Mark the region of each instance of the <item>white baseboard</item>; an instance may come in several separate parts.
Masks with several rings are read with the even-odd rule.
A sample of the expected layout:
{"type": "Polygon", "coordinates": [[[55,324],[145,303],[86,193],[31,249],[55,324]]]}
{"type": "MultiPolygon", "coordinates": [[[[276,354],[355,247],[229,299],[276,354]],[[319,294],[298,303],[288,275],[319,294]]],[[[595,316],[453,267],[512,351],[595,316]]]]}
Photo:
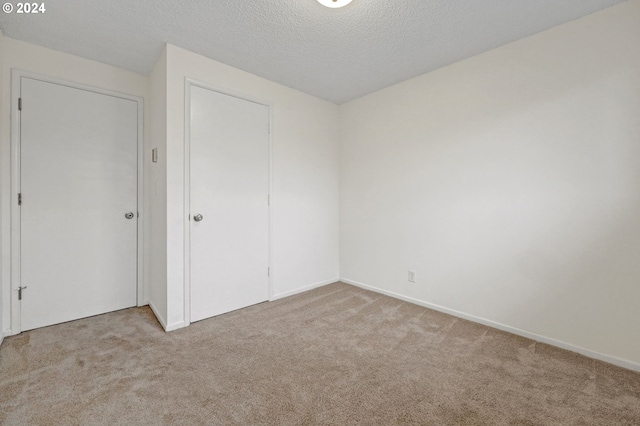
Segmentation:
{"type": "Polygon", "coordinates": [[[640,364],[635,362],[604,354],[548,337],[540,335],[496,322],[483,318],[468,314],[438,305],[418,299],[382,289],[363,283],[341,277],[340,281],[351,285],[385,295],[447,314],[504,331],[573,352],[631,370],[640,371],[640,364]]]}
{"type": "Polygon", "coordinates": [[[171,324],[167,324],[166,319],[161,316],[156,308],[152,302],[149,302],[149,306],[164,330],[167,332],[173,331],[182,328],[186,327],[186,323],[183,321],[176,322],[171,324]]]}
{"type": "Polygon", "coordinates": [[[161,325],[164,330],[167,331],[166,320],[160,315],[158,310],[157,310],[152,302],[147,303],[154,314],[156,318],[161,325]]]}
{"type": "MultiPolygon", "coordinates": [[[[268,301],[273,301],[308,291],[326,285],[334,283],[339,281],[339,278],[336,278],[316,283],[286,292],[279,293],[272,296],[268,301]]],[[[173,331],[187,326],[186,321],[181,321],[170,324],[166,324],[166,319],[161,316],[151,301],[148,304],[158,321],[166,332],[173,331]]]]}
{"type": "Polygon", "coordinates": [[[3,341],[5,336],[4,332],[0,332],[0,347],[3,341]]]}
{"type": "Polygon", "coordinates": [[[330,284],[340,281],[338,277],[332,279],[324,281],[309,285],[289,291],[275,294],[270,297],[269,301],[273,301],[308,291],[317,288],[330,284]]]}
{"type": "Polygon", "coordinates": [[[165,329],[166,332],[169,332],[183,328],[184,328],[188,325],[184,322],[186,321],[178,321],[180,322],[175,322],[166,326],[165,329]]]}

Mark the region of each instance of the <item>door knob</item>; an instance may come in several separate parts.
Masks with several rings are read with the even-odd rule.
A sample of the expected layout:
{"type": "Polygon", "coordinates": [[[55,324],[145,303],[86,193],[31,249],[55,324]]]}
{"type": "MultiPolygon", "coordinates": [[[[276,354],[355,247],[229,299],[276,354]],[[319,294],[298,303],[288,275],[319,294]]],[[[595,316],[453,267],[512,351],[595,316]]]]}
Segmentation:
{"type": "Polygon", "coordinates": [[[194,221],[199,222],[203,220],[203,215],[201,214],[197,214],[195,215],[194,216],[194,221]]]}
{"type": "Polygon", "coordinates": [[[132,219],[134,217],[134,213],[132,212],[126,212],[128,213],[124,213],[126,214],[124,215],[126,219],[132,219]]]}

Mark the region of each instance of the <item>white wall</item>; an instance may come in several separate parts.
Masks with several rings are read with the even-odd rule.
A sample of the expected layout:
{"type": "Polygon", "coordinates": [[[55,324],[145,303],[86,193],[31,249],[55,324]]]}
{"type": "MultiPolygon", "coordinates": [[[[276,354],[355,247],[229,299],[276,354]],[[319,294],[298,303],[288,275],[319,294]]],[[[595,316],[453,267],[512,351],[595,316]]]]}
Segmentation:
{"type": "MultiPolygon", "coordinates": [[[[184,325],[183,212],[184,77],[188,76],[251,96],[271,101],[274,107],[272,219],[272,282],[274,299],[338,279],[338,211],[339,193],[337,152],[338,110],[337,106],[169,45],[149,77],[4,37],[0,41],[1,73],[3,94],[10,93],[10,68],[16,68],[52,77],[145,97],[145,132],[144,155],[145,177],[145,222],[144,303],[150,302],[159,319],[168,330],[184,325]],[[151,150],[158,147],[159,162],[154,164],[150,160],[151,150]]],[[[2,196],[1,203],[2,308],[0,330],[8,330],[10,325],[9,239],[10,231],[10,96],[2,96],[1,171],[2,196]]]]}
{"type": "MultiPolygon", "coordinates": [[[[0,209],[1,267],[2,313],[0,330],[9,331],[10,323],[10,298],[12,293],[10,287],[10,191],[10,131],[11,110],[10,105],[11,79],[11,69],[14,68],[42,75],[129,94],[146,98],[148,94],[148,77],[107,65],[41,47],[2,36],[0,53],[2,56],[1,69],[2,102],[0,106],[1,115],[0,152],[0,168],[1,196],[0,209]]],[[[145,117],[149,115],[145,112],[145,117]]]]}
{"type": "Polygon", "coordinates": [[[274,299],[312,287],[336,281],[338,277],[338,213],[339,209],[338,154],[338,106],[168,44],[167,49],[167,298],[168,302],[167,329],[182,327],[185,321],[184,272],[184,135],[184,80],[188,77],[219,87],[273,103],[271,229],[271,279],[274,299]]]}
{"type": "Polygon", "coordinates": [[[149,261],[149,303],[156,316],[165,328],[167,327],[167,201],[166,193],[167,148],[167,72],[166,49],[158,60],[149,80],[150,93],[149,104],[150,115],[148,131],[149,135],[149,146],[146,152],[147,159],[151,159],[151,149],[156,148],[158,152],[158,163],[148,163],[146,179],[148,190],[145,194],[148,198],[148,227],[147,250],[149,261]]]}
{"type": "MultiPolygon", "coordinates": [[[[6,251],[10,249],[10,242],[5,240],[5,232],[9,232],[10,228],[9,220],[4,216],[4,207],[6,200],[4,195],[5,191],[10,191],[9,183],[5,179],[5,174],[0,172],[0,345],[5,337],[5,332],[9,327],[9,323],[5,322],[5,311],[7,315],[6,321],[10,321],[10,312],[4,307],[5,293],[5,283],[10,281],[10,270],[4,267],[10,265],[10,254],[6,251]]],[[[4,82],[4,36],[0,30],[0,82],[4,82]]],[[[7,152],[3,143],[0,147],[0,169],[4,170],[6,164],[5,157],[11,153],[7,152]]],[[[4,115],[3,102],[0,106],[0,138],[3,133],[3,125],[1,117],[4,115]]],[[[5,98],[4,84],[0,83],[0,100],[5,98]]]]}
{"type": "Polygon", "coordinates": [[[537,335],[556,344],[637,369],[640,365],[640,102],[640,1],[634,0],[361,98],[341,107],[341,278],[352,282],[443,309],[527,335],[537,335]],[[408,268],[417,271],[417,284],[407,283],[408,268]]]}
{"type": "Polygon", "coordinates": [[[0,36],[0,139],[0,255],[1,259],[0,330],[9,330],[10,74],[11,67],[145,97],[145,159],[146,247],[145,276],[150,282],[148,295],[165,329],[185,325],[183,251],[184,149],[184,77],[273,102],[272,281],[274,299],[336,280],[339,274],[345,280],[530,335],[632,367],[640,366],[640,311],[636,306],[640,296],[640,131],[640,25],[640,1],[632,1],[395,86],[340,107],[170,45],[149,77],[0,36]],[[418,283],[407,283],[407,269],[417,270],[418,283]],[[150,164],[150,150],[157,146],[160,163],[150,164]]]}

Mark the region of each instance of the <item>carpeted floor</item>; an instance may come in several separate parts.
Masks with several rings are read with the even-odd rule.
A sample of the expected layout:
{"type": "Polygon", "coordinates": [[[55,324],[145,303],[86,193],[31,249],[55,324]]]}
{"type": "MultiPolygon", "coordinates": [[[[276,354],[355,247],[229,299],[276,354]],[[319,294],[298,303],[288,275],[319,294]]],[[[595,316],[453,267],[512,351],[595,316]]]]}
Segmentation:
{"type": "Polygon", "coordinates": [[[0,425],[132,425],[136,424],[233,425],[345,425],[352,424],[375,425],[413,424],[430,425],[640,425],[640,374],[354,287],[338,283],[272,303],[266,303],[190,325],[187,329],[164,334],[149,308],[135,308],[37,330],[6,338],[0,349],[0,425]]]}

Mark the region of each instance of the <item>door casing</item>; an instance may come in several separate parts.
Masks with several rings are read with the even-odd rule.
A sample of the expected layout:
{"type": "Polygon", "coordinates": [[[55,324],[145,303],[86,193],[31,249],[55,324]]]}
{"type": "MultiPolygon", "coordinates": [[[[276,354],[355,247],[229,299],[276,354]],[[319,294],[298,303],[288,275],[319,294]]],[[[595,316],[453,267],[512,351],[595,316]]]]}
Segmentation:
{"type": "Polygon", "coordinates": [[[185,103],[184,128],[184,211],[183,215],[184,221],[184,327],[191,324],[191,285],[190,268],[191,260],[190,249],[191,245],[190,226],[191,187],[190,182],[191,171],[190,162],[190,147],[191,137],[190,133],[191,111],[191,87],[195,86],[266,106],[269,108],[268,162],[268,187],[269,193],[268,216],[268,266],[270,272],[268,276],[268,295],[270,301],[273,295],[273,288],[272,279],[273,275],[272,260],[272,222],[271,218],[272,170],[273,108],[272,102],[250,96],[203,82],[187,77],[184,84],[185,103]]]}
{"type": "Polygon", "coordinates": [[[18,195],[20,191],[20,142],[21,138],[20,127],[20,112],[18,108],[18,104],[21,93],[21,81],[23,77],[106,95],[113,96],[137,102],[138,126],[138,138],[137,155],[138,159],[137,184],[137,205],[138,213],[137,246],[137,306],[145,306],[144,271],[143,264],[144,254],[143,250],[144,232],[144,194],[143,143],[144,139],[143,128],[143,98],[118,92],[45,76],[17,69],[11,69],[11,75],[11,215],[10,220],[11,226],[10,243],[11,247],[10,262],[11,277],[9,281],[11,314],[10,335],[14,335],[21,332],[20,320],[21,316],[17,290],[21,286],[20,267],[21,263],[20,254],[20,208],[18,204],[18,195]]]}

